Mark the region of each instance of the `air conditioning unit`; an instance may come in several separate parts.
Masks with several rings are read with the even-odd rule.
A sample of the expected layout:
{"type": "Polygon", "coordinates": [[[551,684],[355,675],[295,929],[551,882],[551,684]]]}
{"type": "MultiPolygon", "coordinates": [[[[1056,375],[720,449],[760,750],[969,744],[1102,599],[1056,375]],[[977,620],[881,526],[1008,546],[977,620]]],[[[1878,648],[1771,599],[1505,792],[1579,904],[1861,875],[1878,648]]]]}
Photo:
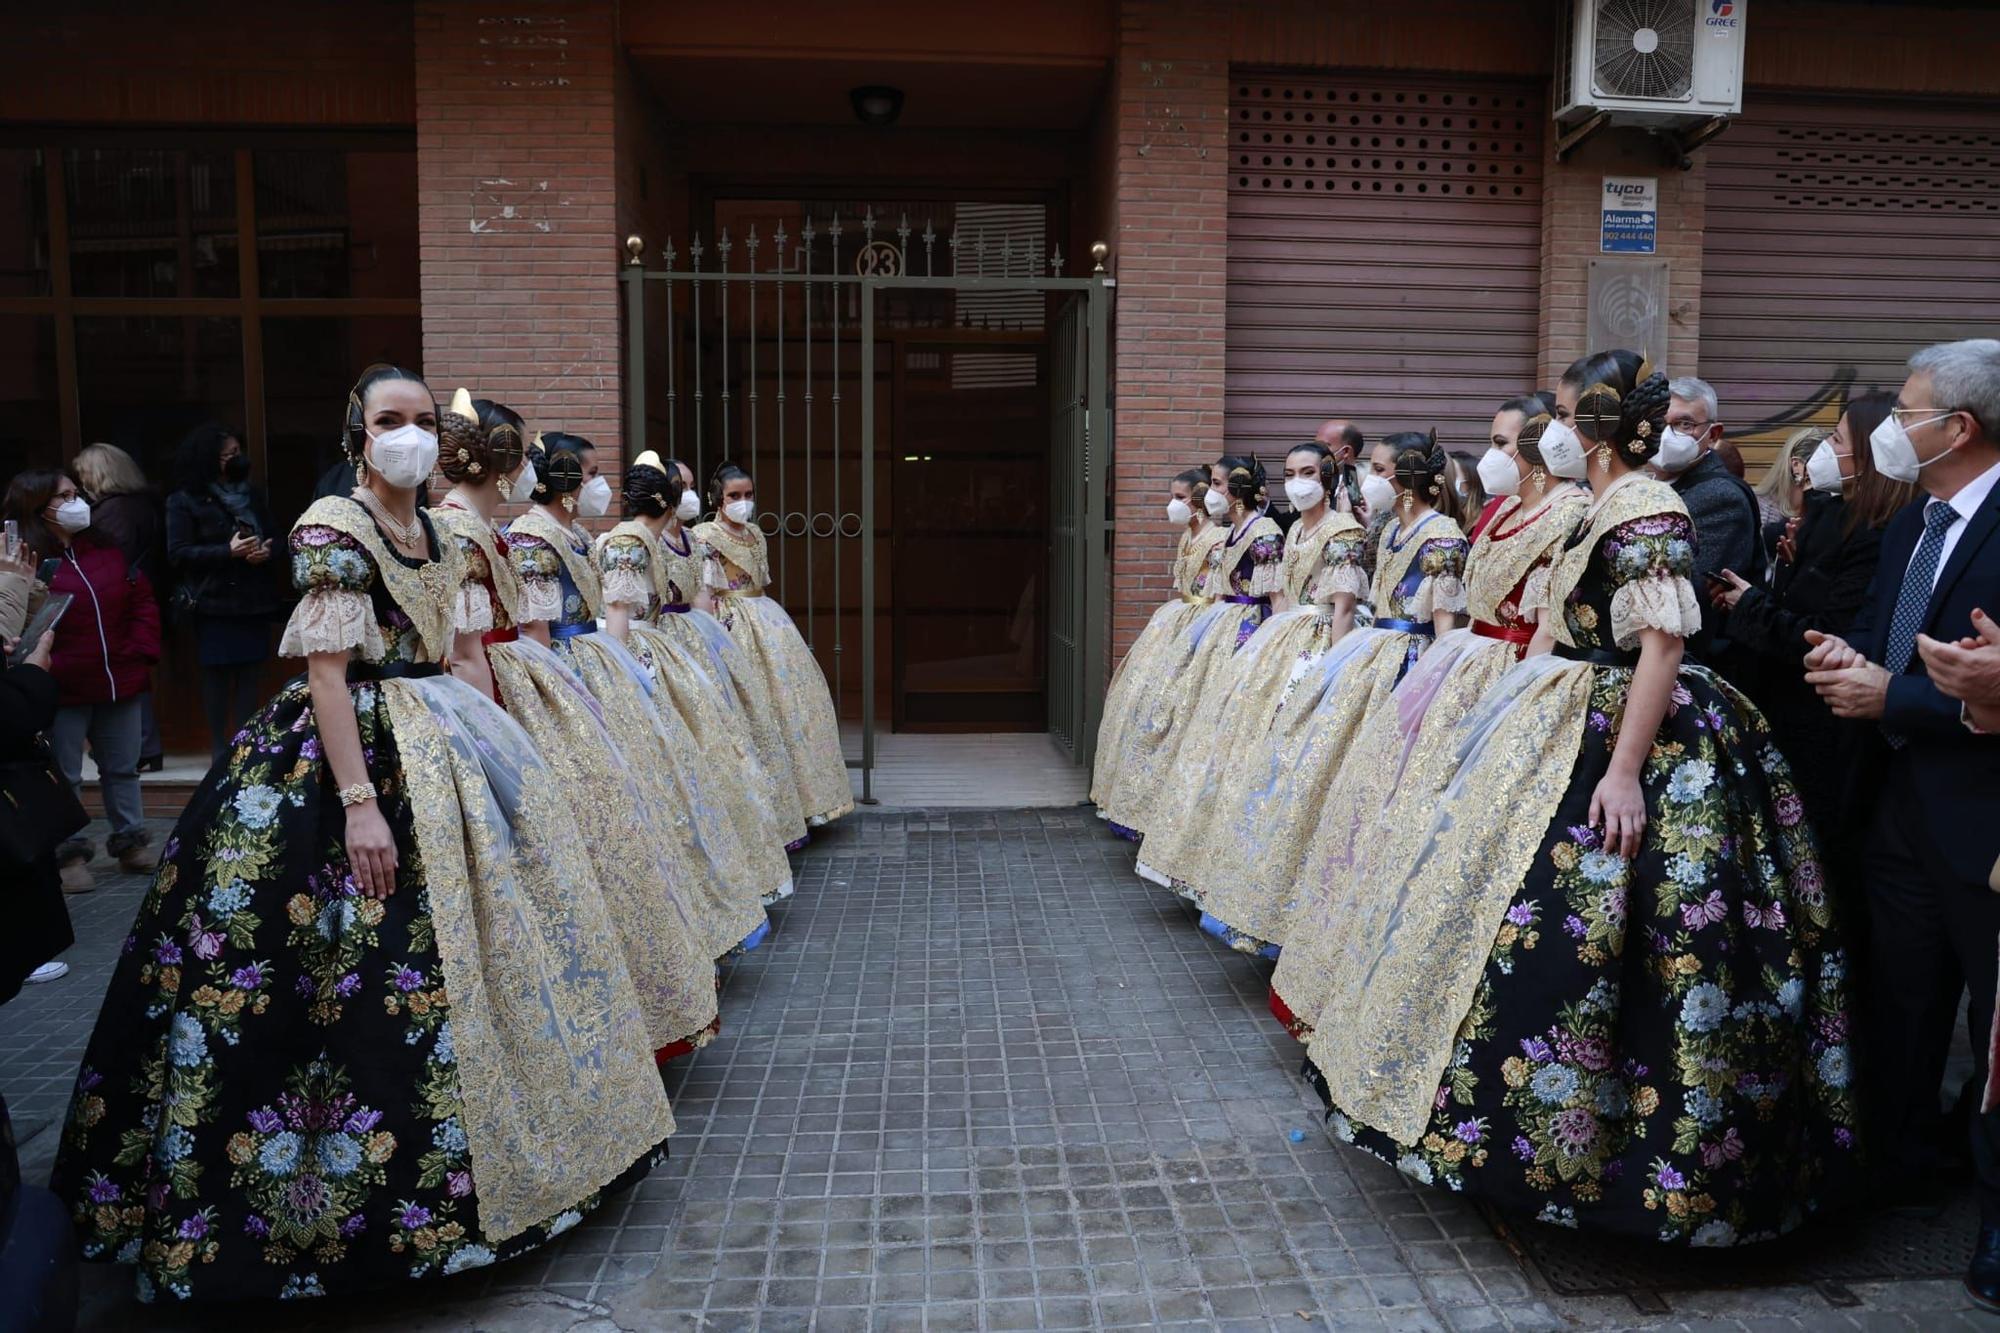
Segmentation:
{"type": "Polygon", "coordinates": [[[1566,125],[1598,118],[1598,123],[1672,130],[1741,113],[1745,0],[1570,0],[1556,57],[1555,118],[1566,125]]]}

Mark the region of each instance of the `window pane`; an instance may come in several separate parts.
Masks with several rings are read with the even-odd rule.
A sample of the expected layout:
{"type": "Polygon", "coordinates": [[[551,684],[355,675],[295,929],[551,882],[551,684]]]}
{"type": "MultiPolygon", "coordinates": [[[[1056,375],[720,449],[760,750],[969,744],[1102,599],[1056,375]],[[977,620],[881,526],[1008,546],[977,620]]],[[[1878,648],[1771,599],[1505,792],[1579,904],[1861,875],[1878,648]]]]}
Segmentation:
{"type": "Polygon", "coordinates": [[[363,368],[380,361],[418,370],[421,357],[421,323],[417,316],[332,318],[267,318],[262,321],[266,373],[265,402],[268,444],[264,478],[276,522],[287,527],[311,501],[322,474],[340,460],[340,436],[347,394],[363,368]]]}
{"type": "Polygon", "coordinates": [[[48,261],[48,210],[43,152],[37,149],[0,149],[0,296],[42,296],[51,291],[48,261]]]}
{"type": "Polygon", "coordinates": [[[241,431],[244,413],[240,320],[219,317],[133,316],[129,317],[79,317],[76,321],[78,377],[83,442],[112,442],[133,455],[157,484],[170,483],[175,452],[182,437],[195,426],[214,419],[241,431]]]}
{"type": "Polygon", "coordinates": [[[78,295],[112,297],[214,297],[238,295],[235,156],[226,150],[70,149],[65,155],[73,291],[78,295]]]}
{"type": "Polygon", "coordinates": [[[258,151],[253,158],[261,292],[269,298],[412,297],[419,295],[415,151],[352,151],[328,150],[258,151]]]}
{"type": "Polygon", "coordinates": [[[0,315],[0,481],[19,468],[54,466],[62,460],[54,344],[54,320],[52,316],[0,315]]]}

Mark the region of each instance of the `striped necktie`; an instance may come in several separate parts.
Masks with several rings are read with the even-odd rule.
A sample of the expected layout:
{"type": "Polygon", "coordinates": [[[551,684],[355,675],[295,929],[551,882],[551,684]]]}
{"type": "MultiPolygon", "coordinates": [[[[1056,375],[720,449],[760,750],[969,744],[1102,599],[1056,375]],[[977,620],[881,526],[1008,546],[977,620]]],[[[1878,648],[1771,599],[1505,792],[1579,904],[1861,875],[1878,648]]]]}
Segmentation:
{"type": "MultiPolygon", "coordinates": [[[[1935,584],[1946,533],[1961,515],[1948,502],[1932,499],[1923,512],[1924,531],[1904,575],[1887,633],[1884,665],[1892,676],[1902,675],[1914,655],[1916,638],[1923,624],[1935,584]]],[[[1899,731],[1884,728],[1885,737],[1893,748],[1902,749],[1908,738],[1899,731]]]]}

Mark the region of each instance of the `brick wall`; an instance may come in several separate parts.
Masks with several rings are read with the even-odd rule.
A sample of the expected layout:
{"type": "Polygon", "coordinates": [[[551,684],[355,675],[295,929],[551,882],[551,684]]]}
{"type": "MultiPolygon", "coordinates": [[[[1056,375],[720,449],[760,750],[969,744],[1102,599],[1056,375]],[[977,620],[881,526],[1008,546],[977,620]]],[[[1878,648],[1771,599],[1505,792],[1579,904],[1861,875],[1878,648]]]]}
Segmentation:
{"type": "Polygon", "coordinates": [[[582,0],[536,0],[486,5],[457,0],[420,0],[416,8],[416,95],[420,178],[419,210],[425,372],[441,400],[460,384],[515,407],[535,430],[561,429],[593,439],[613,486],[621,453],[619,260],[614,143],[615,20],[611,7],[582,0]]]}
{"type": "Polygon", "coordinates": [[[1162,519],[1167,483],[1173,473],[1221,454],[1223,433],[1228,66],[1226,53],[1227,5],[1207,0],[1123,0],[1116,71],[1105,111],[1115,126],[1115,147],[1110,154],[1114,272],[1118,280],[1115,333],[1116,449],[1111,485],[1113,512],[1110,661],[1118,661],[1170,588],[1168,573],[1176,534],[1162,519]]]}
{"type": "Polygon", "coordinates": [[[1557,163],[1553,151],[1558,132],[1552,125],[1545,130],[1542,292],[1538,354],[1539,386],[1551,389],[1570,362],[1594,348],[1586,347],[1587,314],[1586,291],[1589,261],[1600,256],[1602,186],[1605,175],[1648,176],[1657,179],[1659,204],[1657,255],[1669,263],[1669,339],[1666,372],[1693,373],[1698,359],[1706,158],[1698,151],[1686,172],[1663,164],[1658,151],[1641,131],[1611,130],[1586,143],[1566,163],[1557,163]]]}

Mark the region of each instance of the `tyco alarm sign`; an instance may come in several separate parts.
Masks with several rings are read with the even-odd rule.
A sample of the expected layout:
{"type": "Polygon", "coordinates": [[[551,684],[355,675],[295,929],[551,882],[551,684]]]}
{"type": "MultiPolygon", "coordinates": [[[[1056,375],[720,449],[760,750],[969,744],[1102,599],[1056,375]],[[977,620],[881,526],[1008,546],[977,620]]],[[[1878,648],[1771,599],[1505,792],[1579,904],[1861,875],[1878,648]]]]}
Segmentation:
{"type": "Polygon", "coordinates": [[[1615,177],[1606,176],[1603,185],[1601,251],[1605,253],[1636,254],[1652,254],[1656,252],[1657,230],[1657,178],[1615,177]]]}

